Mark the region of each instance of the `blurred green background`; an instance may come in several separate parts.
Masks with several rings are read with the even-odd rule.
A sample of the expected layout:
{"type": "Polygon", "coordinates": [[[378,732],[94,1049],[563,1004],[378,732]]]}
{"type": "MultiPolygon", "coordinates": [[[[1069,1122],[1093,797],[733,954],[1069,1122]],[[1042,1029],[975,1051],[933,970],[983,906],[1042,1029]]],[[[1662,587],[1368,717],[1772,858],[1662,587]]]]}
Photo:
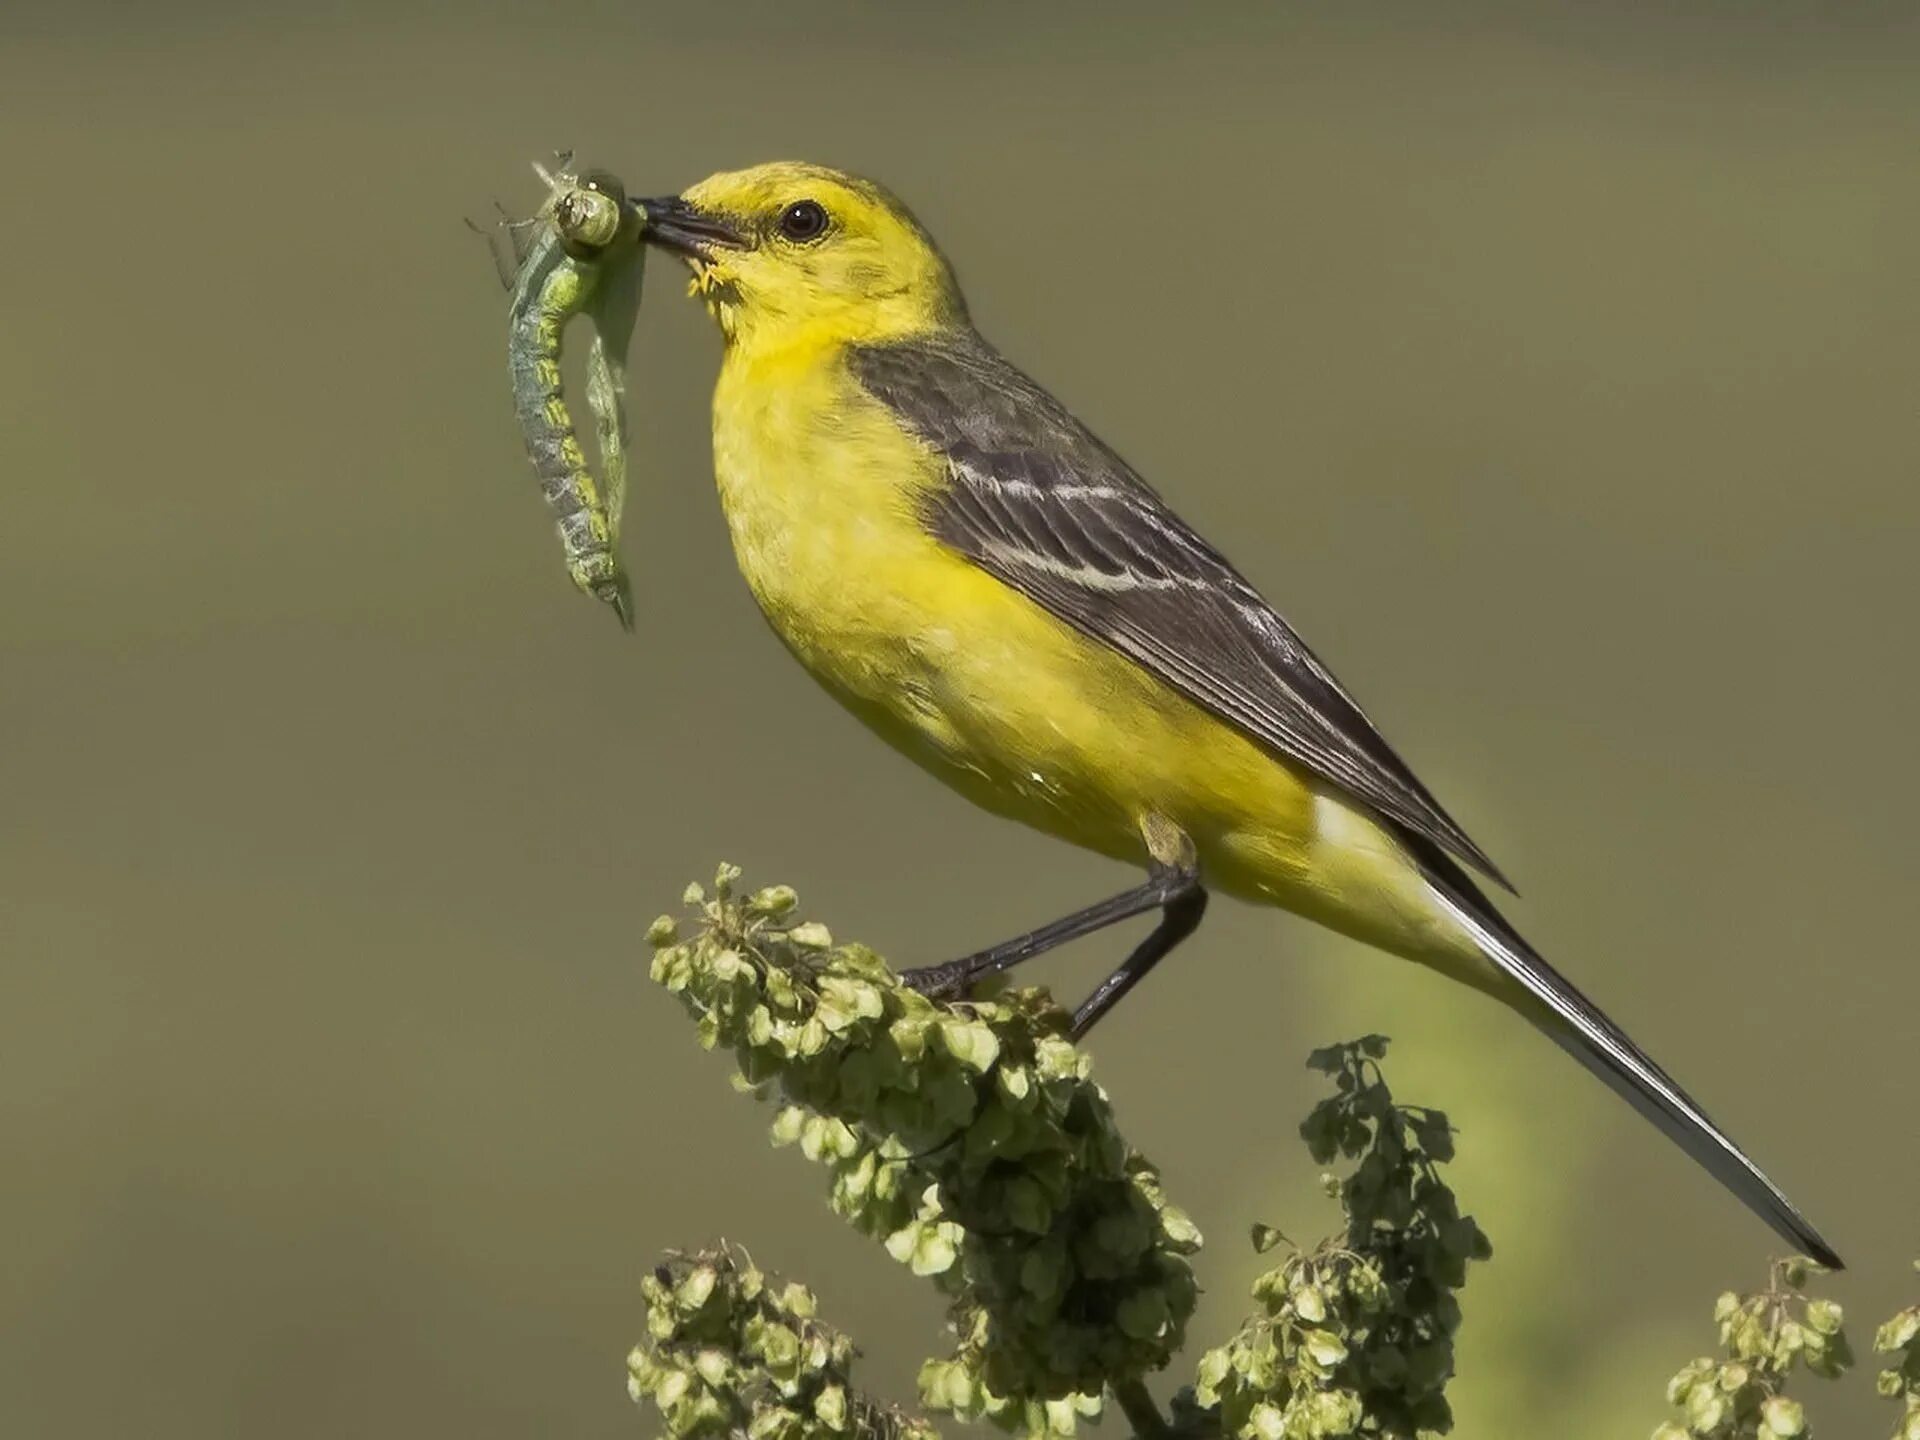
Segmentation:
{"type": "MultiPolygon", "coordinates": [[[[566,144],[650,191],[769,157],[822,159],[892,182],[948,246],[984,329],[1124,452],[1288,612],[1526,894],[1514,917],[1748,1145],[1857,1267],[1833,1288],[1862,1329],[1912,1295],[1920,1232],[1912,829],[1920,700],[1912,659],[1920,29],[1911,6],[1067,7],[318,4],[268,19],[244,7],[10,4],[0,14],[0,154],[12,203],[0,305],[0,1432],[24,1436],[630,1435],[651,1428],[626,1402],[622,1356],[642,1326],[635,1280],[659,1248],[725,1235],[808,1280],[869,1349],[868,1383],[900,1399],[939,1338],[933,1294],[826,1212],[821,1174],[784,1152],[643,971],[643,926],[724,856],[905,964],[970,950],[1122,884],[1123,871],[971,811],[842,717],[775,645],[734,572],[709,478],[706,402],[719,344],[671,266],[655,264],[634,367],[640,461],[628,525],[641,625],[632,639],[568,586],[506,403],[502,295],[462,217],[536,202],[528,161],[566,144]]],[[[1386,1030],[1401,1097],[1443,1104],[1464,1132],[1456,1182],[1498,1250],[1468,1288],[1459,1432],[1572,1437],[1647,1433],[1671,1370],[1708,1346],[1714,1292],[1761,1280],[1772,1237],[1670,1146],[1517,1019],[1436,979],[1280,916],[1227,903],[1093,1044],[1122,1118],[1211,1236],[1198,1341],[1218,1340],[1242,1313],[1252,1218],[1311,1236],[1330,1221],[1294,1126],[1318,1092],[1300,1062],[1311,1043],[1386,1030]]],[[[1880,1433],[1869,1375],[1811,1399],[1828,1434],[1880,1433]]],[[[1125,941],[1114,935],[1046,964],[1064,990],[1089,986],[1125,941]]]]}

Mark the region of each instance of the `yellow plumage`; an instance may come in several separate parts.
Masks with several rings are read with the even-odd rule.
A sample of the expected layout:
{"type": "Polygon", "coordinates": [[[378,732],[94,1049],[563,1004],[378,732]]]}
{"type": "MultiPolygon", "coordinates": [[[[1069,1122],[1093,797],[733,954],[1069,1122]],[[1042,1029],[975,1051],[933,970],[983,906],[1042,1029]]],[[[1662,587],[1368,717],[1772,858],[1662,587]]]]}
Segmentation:
{"type": "MultiPolygon", "coordinates": [[[[817,681],[882,737],[982,807],[1116,859],[1147,864],[1147,817],[1161,815],[1191,837],[1210,884],[1233,895],[1278,904],[1367,941],[1490,985],[1500,978],[1433,906],[1398,846],[1365,813],[1100,643],[1084,636],[938,542],[920,519],[923,496],[948,484],[945,463],[860,386],[848,367],[848,348],[968,322],[945,286],[930,287],[921,304],[894,303],[880,310],[784,297],[779,324],[748,310],[724,254],[696,281],[729,338],[714,396],[713,439],[717,485],[742,573],[773,629],[817,681]]],[[[791,178],[754,172],[711,179],[686,198],[737,209],[791,178]]]]}
{"type": "Polygon", "coordinates": [[[850,375],[843,346],[812,336],[801,346],[732,345],[725,354],[714,400],[714,456],[719,491],[741,571],[775,632],[816,679],[876,732],[980,806],[1111,857],[1144,865],[1149,859],[1143,828],[1150,815],[1164,816],[1192,838],[1209,883],[1234,895],[1281,905],[1412,958],[1484,968],[1477,951],[1448,931],[1395,843],[1367,816],[1107,647],[1077,632],[936,541],[918,517],[921,494],[946,483],[944,463],[901,427],[850,375]]]}
{"type": "MultiPolygon", "coordinates": [[[[1201,920],[1207,886],[1288,909],[1477,986],[1526,1015],[1657,1124],[1787,1238],[1832,1264],[1836,1258],[1781,1194],[1639,1048],[1508,928],[1455,861],[1492,868],[1392,753],[1358,708],[1247,584],[1051,398],[977,340],[946,260],[907,210],[876,185],[818,167],[786,164],[715,176],[680,196],[644,203],[651,238],[684,254],[727,342],[713,407],[715,472],[738,563],[769,623],[796,657],[839,701],[884,738],[981,807],[1150,871],[1148,885],[1047,927],[1051,942],[1159,906],[1163,925],[1076,1017],[1086,1025],[1201,920]]],[[[1032,935],[976,957],[995,967],[1042,948],[1032,935]]]]}

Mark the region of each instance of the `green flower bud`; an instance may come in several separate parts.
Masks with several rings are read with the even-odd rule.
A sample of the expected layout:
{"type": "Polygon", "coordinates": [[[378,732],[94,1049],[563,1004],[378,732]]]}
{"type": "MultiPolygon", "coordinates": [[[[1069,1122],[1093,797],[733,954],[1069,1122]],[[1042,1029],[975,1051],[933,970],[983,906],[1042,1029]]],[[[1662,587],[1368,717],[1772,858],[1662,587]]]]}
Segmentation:
{"type": "Polygon", "coordinates": [[[1833,1335],[1839,1333],[1842,1327],[1844,1315],[1843,1309],[1838,1303],[1825,1299],[1814,1299],[1807,1302],[1806,1312],[1808,1325],[1815,1331],[1823,1335],[1833,1335]]]}
{"type": "Polygon", "coordinates": [[[785,885],[775,885],[758,890],[746,903],[747,912],[755,916],[777,919],[791,912],[798,905],[798,896],[793,888],[785,885]]]}
{"type": "Polygon", "coordinates": [[[814,1402],[813,1410],[816,1417],[833,1430],[837,1432],[846,1430],[848,1421],[846,1392],[842,1386],[835,1384],[824,1388],[814,1402]]]}
{"type": "Polygon", "coordinates": [[[685,1279],[675,1288],[674,1299],[676,1307],[685,1314],[700,1309],[712,1295],[718,1280],[717,1272],[711,1266],[700,1266],[689,1273],[685,1279]]]}
{"type": "Polygon", "coordinates": [[[1127,1335],[1137,1339],[1151,1339],[1161,1334],[1169,1319],[1169,1307],[1167,1298],[1160,1290],[1137,1291],[1121,1302],[1116,1313],[1116,1318],[1120,1328],[1127,1335]]]}
{"type": "Polygon", "coordinates": [[[1920,1307],[1914,1307],[1900,1312],[1878,1329],[1875,1339],[1875,1349],[1879,1351],[1889,1351],[1903,1348],[1911,1344],[1920,1334],[1920,1307]]]}
{"type": "Polygon", "coordinates": [[[1724,1395],[1715,1387],[1701,1386],[1690,1392],[1686,1404],[1686,1410],[1690,1426],[1697,1432],[1705,1434],[1715,1430],[1728,1413],[1728,1403],[1724,1395]]]}
{"type": "Polygon", "coordinates": [[[653,1391],[653,1397],[658,1408],[665,1414],[684,1397],[691,1386],[692,1380],[688,1373],[677,1370],[670,1370],[663,1373],[653,1391]]]}
{"type": "Polygon", "coordinates": [[[1326,1330],[1311,1330],[1302,1335],[1302,1344],[1306,1353],[1314,1363],[1324,1369],[1331,1369],[1345,1359],[1348,1353],[1347,1346],[1337,1336],[1326,1330]]]}
{"type": "Polygon", "coordinates": [[[984,1072],[991,1068],[998,1056],[999,1044],[991,1029],[980,1022],[951,1018],[940,1021],[937,1031],[942,1044],[949,1054],[972,1070],[984,1072]]]}
{"type": "Polygon", "coordinates": [[[1806,1430],[1803,1408],[1799,1403],[1784,1396],[1775,1395],[1766,1400],[1761,1407],[1761,1417],[1766,1434],[1779,1437],[1796,1437],[1802,1435],[1806,1430]]]}

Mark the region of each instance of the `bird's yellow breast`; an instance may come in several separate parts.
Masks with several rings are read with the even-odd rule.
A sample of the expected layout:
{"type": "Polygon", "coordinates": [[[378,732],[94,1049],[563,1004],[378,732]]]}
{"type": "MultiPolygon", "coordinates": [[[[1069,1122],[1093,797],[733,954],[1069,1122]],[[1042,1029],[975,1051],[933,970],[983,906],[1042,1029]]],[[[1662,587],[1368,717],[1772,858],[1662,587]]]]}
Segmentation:
{"type": "Polygon", "coordinates": [[[1156,775],[1152,754],[1219,753],[1217,785],[1244,785],[1249,770],[1271,769],[1263,756],[1230,731],[1225,745],[1193,743],[1219,724],[1100,644],[1083,637],[937,541],[918,518],[921,498],[944,482],[944,464],[861,389],[837,355],[792,350],[772,355],[729,354],[715,397],[715,472],[741,570],[775,631],[818,680],[886,738],[980,803],[1109,854],[1140,857],[1139,820],[1157,808],[1190,812],[1194,777],[1156,775]]]}
{"type": "Polygon", "coordinates": [[[1403,951],[1428,922],[1426,901],[1409,885],[1405,914],[1388,893],[1409,883],[1404,855],[1370,818],[1102,643],[1083,635],[942,544],[919,518],[922,498],[945,483],[945,464],[863,389],[831,346],[771,352],[730,350],[715,393],[715,472],[739,565],[772,628],[817,680],[880,735],[978,804],[1096,851],[1140,863],[1148,859],[1141,827],[1149,815],[1169,819],[1193,838],[1210,884],[1298,911],[1403,951]]]}

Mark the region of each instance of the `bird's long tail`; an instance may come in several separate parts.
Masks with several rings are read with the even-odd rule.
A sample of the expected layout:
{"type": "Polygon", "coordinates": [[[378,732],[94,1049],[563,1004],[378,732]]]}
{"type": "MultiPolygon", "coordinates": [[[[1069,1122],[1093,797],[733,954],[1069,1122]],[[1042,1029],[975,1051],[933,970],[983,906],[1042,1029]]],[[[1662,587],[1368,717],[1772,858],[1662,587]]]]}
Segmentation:
{"type": "Polygon", "coordinates": [[[1446,910],[1470,934],[1488,961],[1525,991],[1534,1003],[1530,1017],[1556,1042],[1625,1099],[1713,1175],[1797,1251],[1835,1270],[1843,1267],[1839,1257],[1780,1190],[1652,1059],[1597,1007],[1551,967],[1508,925],[1472,882],[1445,856],[1416,843],[1415,848],[1429,884],[1446,910]]]}

